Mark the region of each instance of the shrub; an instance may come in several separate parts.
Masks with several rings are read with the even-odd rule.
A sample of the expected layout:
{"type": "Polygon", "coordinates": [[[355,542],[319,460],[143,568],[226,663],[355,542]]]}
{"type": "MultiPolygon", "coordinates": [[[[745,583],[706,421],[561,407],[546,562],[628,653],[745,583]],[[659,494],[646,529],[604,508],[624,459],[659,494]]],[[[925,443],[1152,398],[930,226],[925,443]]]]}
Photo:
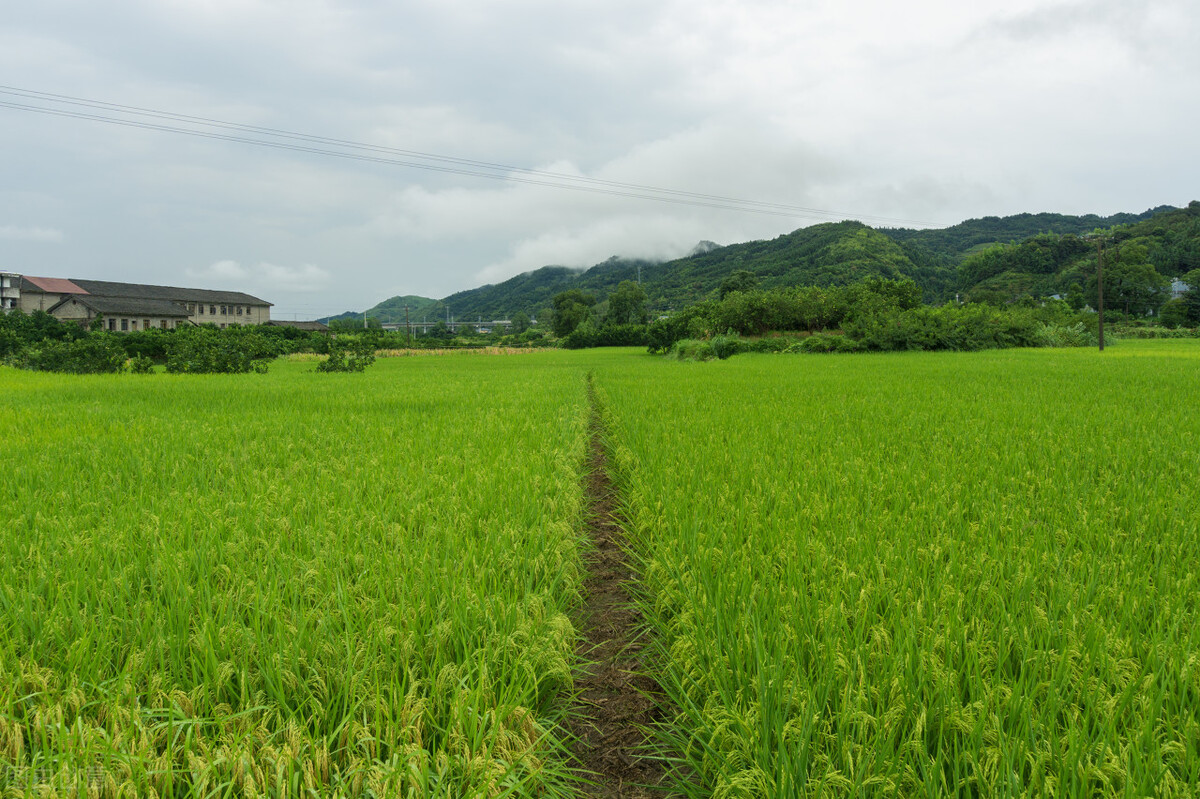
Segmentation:
{"type": "Polygon", "coordinates": [[[206,326],[178,328],[167,342],[167,371],[173,373],[265,373],[267,361],[281,355],[282,347],[279,342],[263,335],[253,328],[233,327],[222,330],[211,326],[206,326]]]}
{"type": "Polygon", "coordinates": [[[153,372],[153,359],[143,355],[139,355],[129,360],[128,364],[128,368],[131,373],[138,374],[149,374],[153,372]]]}
{"type": "Polygon", "coordinates": [[[1040,346],[1049,347],[1069,347],[1094,346],[1098,344],[1098,337],[1096,333],[1088,329],[1081,321],[1073,325],[1049,324],[1040,324],[1037,333],[1040,346]]]}
{"type": "Polygon", "coordinates": [[[793,336],[770,336],[747,342],[748,351],[759,353],[775,353],[786,352],[803,340],[793,336]]]}
{"type": "Polygon", "coordinates": [[[788,352],[817,353],[852,352],[859,352],[865,349],[862,344],[844,335],[821,333],[812,335],[789,347],[788,352]]]}
{"type": "Polygon", "coordinates": [[[709,342],[713,355],[719,359],[726,359],[733,355],[748,351],[749,349],[749,343],[732,334],[726,334],[724,335],[714,336],[709,342]]]}
{"type": "Polygon", "coordinates": [[[96,334],[86,338],[68,341],[45,340],[22,349],[9,358],[10,363],[19,368],[34,370],[79,374],[120,373],[124,367],[126,356],[122,347],[107,334],[96,334]]]}
{"type": "Polygon", "coordinates": [[[647,327],[642,324],[630,323],[628,324],[606,324],[600,328],[594,346],[644,346],[648,344],[647,327]]]}
{"type": "Polygon", "coordinates": [[[316,368],[317,372],[362,372],[375,361],[374,342],[366,337],[355,335],[338,335],[330,340],[328,358],[318,363],[316,368]]]}
{"type": "Polygon", "coordinates": [[[122,335],[120,342],[128,357],[132,358],[142,356],[154,359],[165,359],[167,355],[167,343],[170,332],[159,329],[149,329],[130,332],[122,335]]]}
{"type": "Polygon", "coordinates": [[[709,341],[694,339],[682,339],[674,343],[672,350],[679,360],[685,360],[704,361],[711,360],[714,356],[713,348],[709,341]]]}
{"type": "Polygon", "coordinates": [[[562,346],[567,349],[579,349],[597,346],[599,339],[599,330],[590,316],[581,322],[562,339],[562,346]]]}

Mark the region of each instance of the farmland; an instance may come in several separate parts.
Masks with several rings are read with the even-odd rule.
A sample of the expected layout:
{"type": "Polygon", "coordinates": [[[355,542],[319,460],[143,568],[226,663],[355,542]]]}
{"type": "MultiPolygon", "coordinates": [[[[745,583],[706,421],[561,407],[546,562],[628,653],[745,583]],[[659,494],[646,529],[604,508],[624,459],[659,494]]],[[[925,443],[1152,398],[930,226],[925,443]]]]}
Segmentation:
{"type": "Polygon", "coordinates": [[[743,355],[726,362],[684,363],[629,351],[545,352],[508,357],[383,358],[365,375],[315,375],[312,363],[276,361],[264,375],[59,376],[0,369],[0,407],[6,426],[0,523],[0,789],[171,796],[577,796],[563,721],[579,660],[576,619],[587,550],[580,478],[587,440],[589,372],[599,398],[660,682],[670,702],[662,735],[686,765],[680,791],[697,796],[894,795],[1193,795],[1200,778],[1200,419],[1188,406],[1200,389],[1200,347],[1190,341],[1124,342],[1101,355],[1089,350],[823,356],[743,355]]]}
{"type": "Polygon", "coordinates": [[[1,400],[8,431],[22,431],[6,443],[0,569],[0,785],[75,789],[88,780],[129,796],[298,795],[465,795],[531,785],[545,791],[561,785],[551,740],[557,693],[570,684],[574,631],[565,614],[578,587],[578,473],[586,408],[583,380],[551,359],[534,364],[516,358],[398,359],[352,383],[313,373],[311,364],[277,362],[270,375],[73,378],[3,370],[1,400]]]}
{"type": "Polygon", "coordinates": [[[1200,351],[1193,347],[1125,342],[1101,356],[1090,350],[835,358],[804,362],[766,356],[716,365],[652,363],[634,371],[615,361],[596,368],[609,405],[635,541],[644,560],[645,597],[664,661],[659,679],[679,708],[672,737],[699,777],[697,796],[894,795],[1193,795],[1200,780],[1200,575],[1200,419],[1188,405],[1200,388],[1200,351]]]}

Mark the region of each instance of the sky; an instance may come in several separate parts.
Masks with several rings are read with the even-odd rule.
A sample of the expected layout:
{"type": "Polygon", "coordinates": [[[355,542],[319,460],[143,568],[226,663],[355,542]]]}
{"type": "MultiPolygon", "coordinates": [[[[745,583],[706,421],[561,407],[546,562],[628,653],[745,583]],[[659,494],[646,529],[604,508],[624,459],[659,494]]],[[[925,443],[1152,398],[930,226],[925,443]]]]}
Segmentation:
{"type": "Polygon", "coordinates": [[[599,0],[43,0],[6,6],[0,33],[0,269],[38,276],[87,278],[245,291],[274,303],[274,318],[305,319],[364,308],[400,293],[440,298],[549,264],[586,267],[614,256],[677,258],[705,239],[724,244],[778,236],[815,223],[857,218],[876,226],[942,227],[973,217],[1030,212],[1111,214],[1200,199],[1200,7],[1193,0],[817,1],[599,0]],[[63,111],[127,123],[63,116],[63,111]]]}

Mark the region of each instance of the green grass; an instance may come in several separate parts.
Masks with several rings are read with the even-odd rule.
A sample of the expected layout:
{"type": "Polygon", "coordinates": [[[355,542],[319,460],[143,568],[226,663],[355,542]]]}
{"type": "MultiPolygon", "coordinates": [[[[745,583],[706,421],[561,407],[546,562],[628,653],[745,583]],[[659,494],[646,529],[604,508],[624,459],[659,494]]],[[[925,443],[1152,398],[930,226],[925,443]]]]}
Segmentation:
{"type": "Polygon", "coordinates": [[[598,365],[638,548],[645,564],[647,606],[663,657],[661,680],[680,709],[671,736],[694,770],[696,796],[895,795],[1193,795],[1200,780],[1200,417],[1191,406],[1200,389],[1200,346],[1124,342],[1101,356],[1089,350],[816,357],[754,356],[703,364],[627,359],[598,365]]]}
{"type": "Polygon", "coordinates": [[[569,686],[575,633],[565,613],[578,594],[578,483],[586,400],[581,373],[553,353],[539,358],[387,359],[366,375],[318,376],[309,364],[277,362],[270,375],[70,377],[0,370],[0,411],[9,432],[3,453],[4,512],[0,517],[0,785],[79,790],[90,775],[131,796],[361,795],[489,796],[512,792],[546,795],[567,790],[553,735],[559,691],[569,686]]]}

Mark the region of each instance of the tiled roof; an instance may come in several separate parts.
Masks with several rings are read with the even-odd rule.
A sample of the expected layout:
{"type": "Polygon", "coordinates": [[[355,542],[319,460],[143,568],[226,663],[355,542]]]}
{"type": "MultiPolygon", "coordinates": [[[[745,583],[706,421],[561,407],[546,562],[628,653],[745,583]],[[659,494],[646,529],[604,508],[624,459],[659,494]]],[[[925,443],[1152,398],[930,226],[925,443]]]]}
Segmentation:
{"type": "Polygon", "coordinates": [[[61,294],[87,294],[88,292],[69,279],[38,277],[23,275],[21,289],[26,292],[35,293],[39,292],[61,294]]]}
{"type": "Polygon", "coordinates": [[[189,318],[188,310],[177,303],[166,300],[122,297],[106,297],[91,295],[79,295],[65,298],[51,308],[50,312],[68,303],[77,302],[97,313],[105,315],[143,316],[164,318],[189,318]]]}
{"type": "Polygon", "coordinates": [[[76,279],[72,282],[90,294],[100,296],[166,300],[181,302],[268,306],[272,304],[261,299],[241,292],[208,290],[93,280],[87,279],[76,279]]]}

